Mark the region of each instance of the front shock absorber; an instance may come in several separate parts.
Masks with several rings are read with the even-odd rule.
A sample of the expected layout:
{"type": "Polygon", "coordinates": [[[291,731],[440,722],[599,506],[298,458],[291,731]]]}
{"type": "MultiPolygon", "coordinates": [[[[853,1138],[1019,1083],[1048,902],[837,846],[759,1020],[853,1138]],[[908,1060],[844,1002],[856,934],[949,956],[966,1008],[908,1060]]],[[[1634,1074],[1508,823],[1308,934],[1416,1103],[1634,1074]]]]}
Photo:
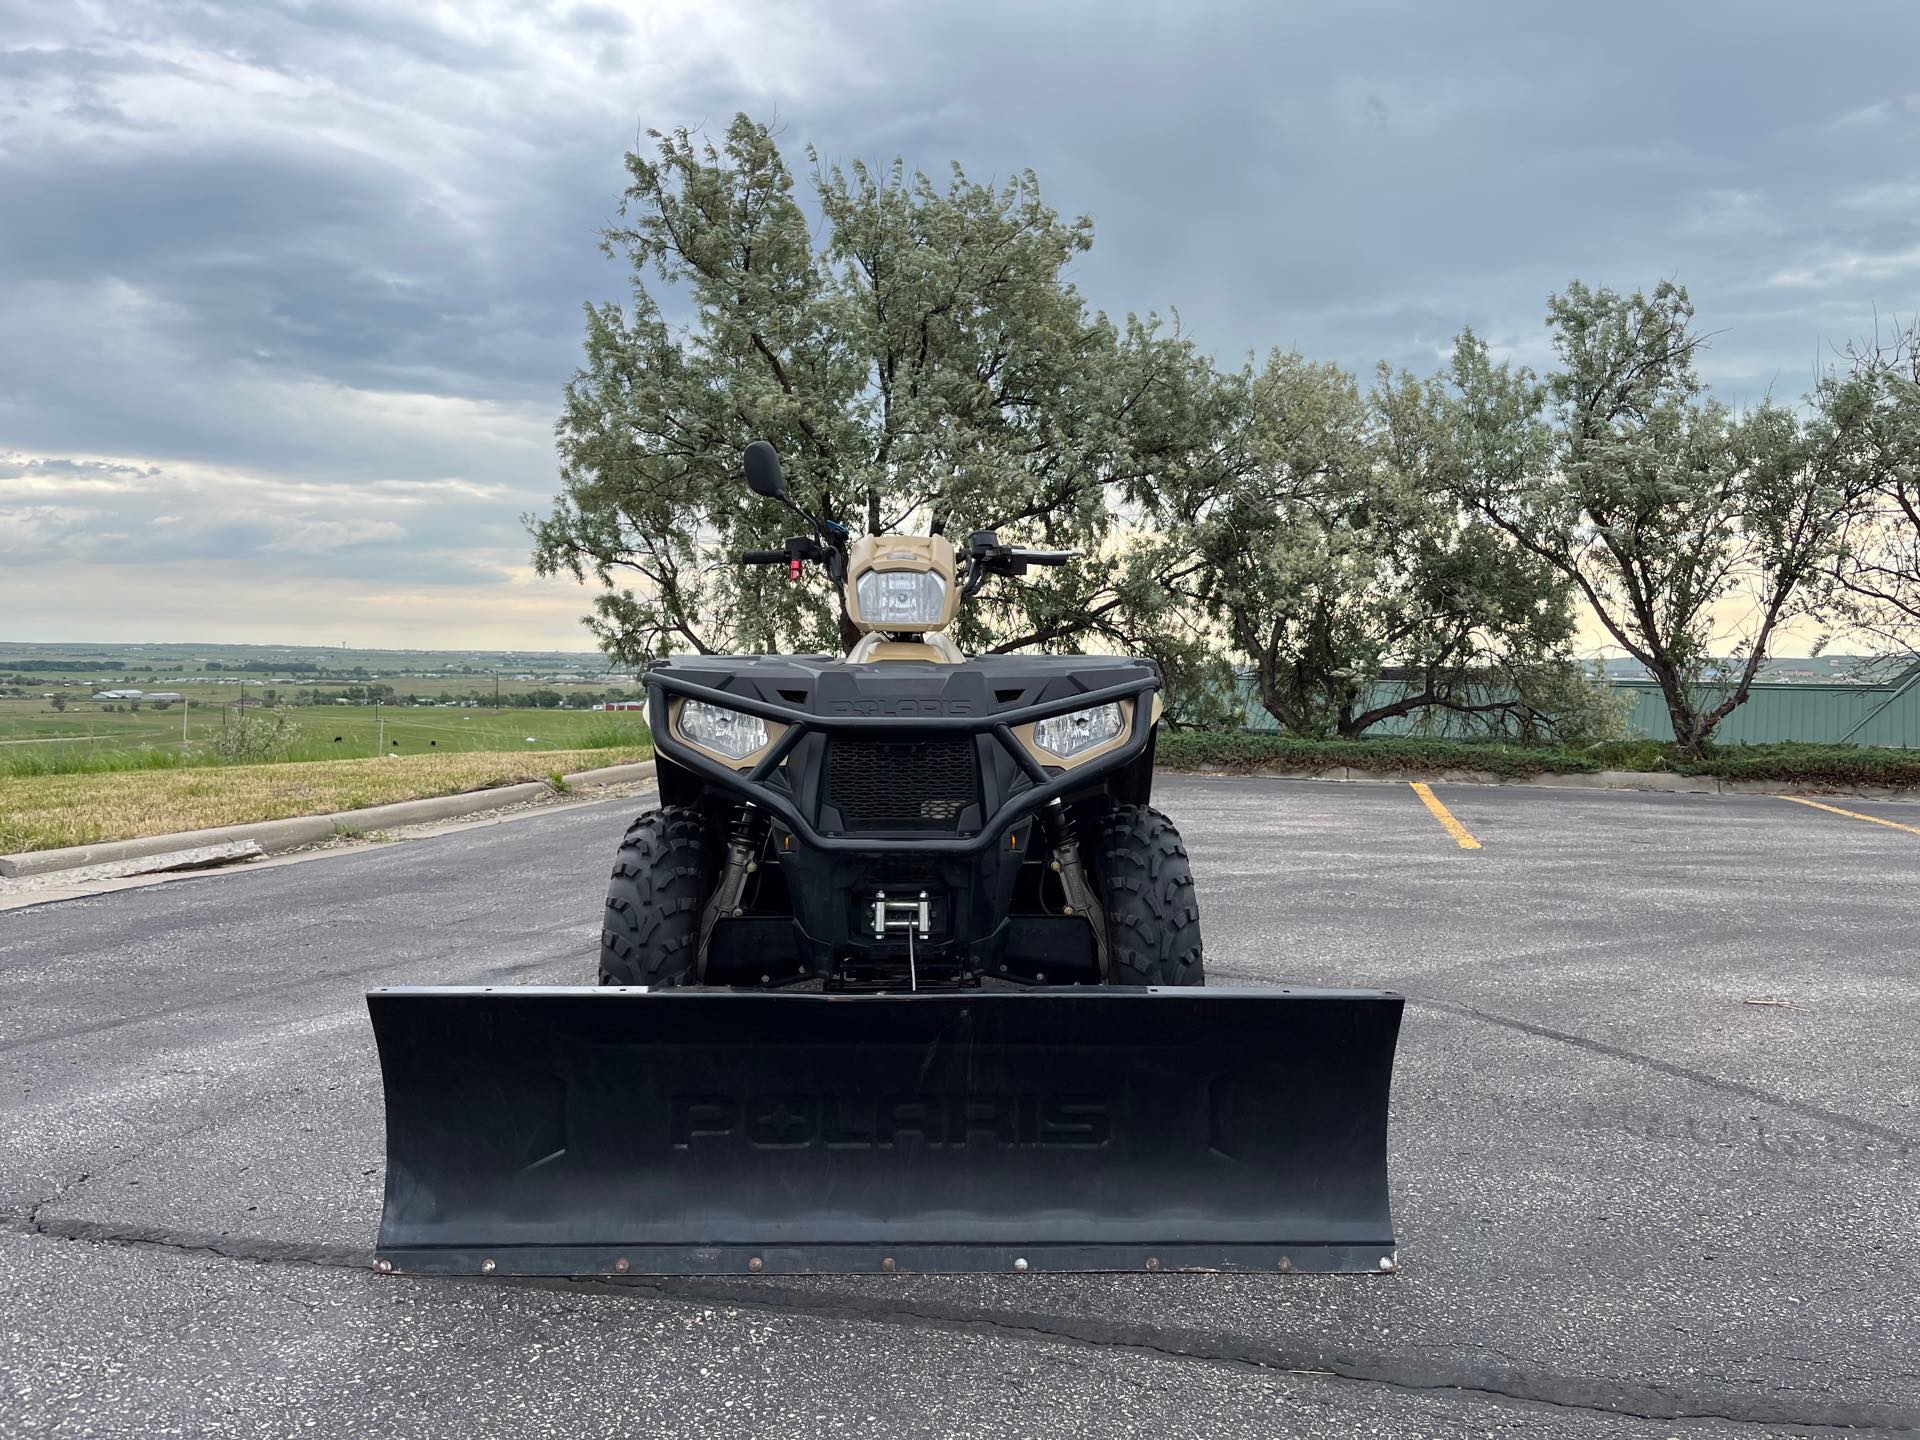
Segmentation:
{"type": "Polygon", "coordinates": [[[710,941],[714,925],[719,918],[741,916],[744,912],[744,893],[750,876],[757,871],[768,829],[767,816],[751,803],[744,803],[737,810],[732,820],[716,887],[702,912],[695,982],[705,984],[710,941]]]}
{"type": "Polygon", "coordinates": [[[1092,927],[1099,975],[1104,983],[1109,973],[1108,937],[1103,909],[1083,861],[1080,845],[1071,815],[1057,797],[1042,813],[1042,824],[1051,853],[1050,870],[1059,876],[1065,900],[1064,914],[1083,916],[1092,927]]]}

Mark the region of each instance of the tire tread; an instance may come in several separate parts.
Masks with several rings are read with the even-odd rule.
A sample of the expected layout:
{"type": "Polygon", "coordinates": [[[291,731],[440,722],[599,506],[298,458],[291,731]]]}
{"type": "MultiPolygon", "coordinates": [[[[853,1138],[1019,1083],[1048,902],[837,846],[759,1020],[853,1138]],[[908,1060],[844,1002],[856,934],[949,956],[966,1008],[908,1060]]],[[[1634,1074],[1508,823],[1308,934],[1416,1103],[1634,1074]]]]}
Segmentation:
{"type": "Polygon", "coordinates": [[[687,983],[696,966],[701,911],[705,902],[713,850],[703,815],[692,807],[665,807],[639,815],[627,830],[618,851],[609,884],[601,941],[599,974],[602,985],[642,985],[661,988],[687,983]]]}
{"type": "Polygon", "coordinates": [[[1118,806],[1101,819],[1094,866],[1108,925],[1109,985],[1204,986],[1204,960],[1197,902],[1190,863],[1178,830],[1167,816],[1148,806],[1118,806]]]}

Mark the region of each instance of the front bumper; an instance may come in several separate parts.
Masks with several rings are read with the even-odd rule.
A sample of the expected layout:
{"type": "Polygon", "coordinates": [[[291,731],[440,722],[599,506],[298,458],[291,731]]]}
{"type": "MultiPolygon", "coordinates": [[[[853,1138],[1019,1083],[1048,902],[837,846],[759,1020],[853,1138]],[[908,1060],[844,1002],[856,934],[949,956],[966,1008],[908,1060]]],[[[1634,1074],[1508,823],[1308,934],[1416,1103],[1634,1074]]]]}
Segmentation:
{"type": "Polygon", "coordinates": [[[1014,827],[1054,801],[1099,785],[1107,776],[1138,762],[1152,741],[1154,678],[1150,674],[1118,684],[1022,706],[980,714],[923,714],[911,716],[829,715],[700,684],[665,670],[647,675],[654,744],[660,755],[719,789],[761,808],[807,848],[831,854],[876,853],[933,857],[974,857],[995,848],[1014,827]],[[1002,754],[1011,764],[983,765],[979,823],[938,834],[863,829],[857,832],[822,826],[816,787],[797,784],[785,768],[789,758],[812,737],[823,737],[829,746],[835,737],[909,744],[922,739],[967,737],[989,754],[1002,754]],[[1113,701],[1131,701],[1128,728],[1120,744],[1071,767],[1044,765],[1014,734],[1015,727],[1113,701]],[[670,720],[671,699],[704,701],[780,724],[784,731],[749,768],[734,768],[679,739],[670,720]],[[1004,771],[1006,781],[988,777],[1004,771]]]}

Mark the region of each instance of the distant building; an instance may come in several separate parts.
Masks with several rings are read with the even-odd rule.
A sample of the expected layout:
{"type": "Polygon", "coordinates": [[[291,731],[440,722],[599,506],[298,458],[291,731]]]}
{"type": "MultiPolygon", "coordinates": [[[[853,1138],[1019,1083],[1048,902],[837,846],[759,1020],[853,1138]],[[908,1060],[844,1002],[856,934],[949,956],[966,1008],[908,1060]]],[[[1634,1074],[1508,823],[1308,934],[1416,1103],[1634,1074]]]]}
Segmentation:
{"type": "Polygon", "coordinates": [[[647,701],[608,701],[603,703],[601,708],[606,711],[644,711],[647,707],[647,701]]]}
{"type": "Polygon", "coordinates": [[[97,701],[140,701],[143,697],[143,691],[136,688],[118,688],[96,692],[92,698],[97,701]]]}

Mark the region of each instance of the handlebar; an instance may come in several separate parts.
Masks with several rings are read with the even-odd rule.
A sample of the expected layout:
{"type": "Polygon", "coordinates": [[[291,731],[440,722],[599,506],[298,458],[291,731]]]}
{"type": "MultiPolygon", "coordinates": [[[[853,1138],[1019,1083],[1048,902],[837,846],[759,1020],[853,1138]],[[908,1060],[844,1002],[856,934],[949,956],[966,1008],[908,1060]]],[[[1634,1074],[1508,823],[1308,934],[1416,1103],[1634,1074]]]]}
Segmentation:
{"type": "Polygon", "coordinates": [[[1078,557],[1080,552],[1076,550],[1048,551],[1030,550],[1015,548],[1010,553],[1010,558],[1016,561],[1031,564],[1056,566],[1065,564],[1078,557]]]}
{"type": "MultiPolygon", "coordinates": [[[[964,595],[971,597],[991,575],[1015,577],[1025,574],[1028,565],[1062,566],[1080,555],[1078,550],[1040,550],[1001,545],[992,531],[975,532],[957,553],[967,566],[964,576],[964,595]]],[[[800,579],[802,564],[811,561],[825,563],[836,582],[844,582],[846,559],[843,528],[833,527],[825,541],[807,537],[792,537],[779,549],[749,549],[738,552],[738,563],[749,565],[789,565],[793,579],[800,579]]]]}

